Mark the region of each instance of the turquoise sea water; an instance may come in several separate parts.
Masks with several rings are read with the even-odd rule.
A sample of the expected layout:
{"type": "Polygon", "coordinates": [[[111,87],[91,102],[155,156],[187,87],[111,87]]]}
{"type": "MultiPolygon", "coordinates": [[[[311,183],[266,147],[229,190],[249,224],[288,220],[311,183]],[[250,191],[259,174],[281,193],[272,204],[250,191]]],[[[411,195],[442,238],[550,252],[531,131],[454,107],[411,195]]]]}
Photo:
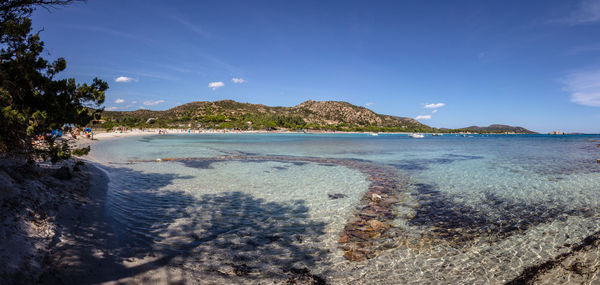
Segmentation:
{"type": "MultiPolygon", "coordinates": [[[[122,138],[100,142],[93,146],[92,155],[105,163],[110,179],[107,201],[108,213],[117,226],[121,255],[139,258],[160,255],[177,258],[177,269],[189,276],[217,282],[279,282],[309,272],[331,283],[482,283],[501,284],[516,278],[528,267],[551,260],[599,230],[600,182],[600,135],[553,136],[539,135],[482,135],[411,138],[405,135],[321,134],[187,134],[122,138]],[[368,260],[349,262],[337,242],[347,223],[362,210],[365,194],[379,175],[397,175],[402,200],[393,207],[395,237],[389,238],[394,245],[380,248],[368,260]]],[[[593,264],[598,264],[597,252],[587,254],[593,264]]],[[[582,277],[599,282],[594,271],[582,277]]]]}

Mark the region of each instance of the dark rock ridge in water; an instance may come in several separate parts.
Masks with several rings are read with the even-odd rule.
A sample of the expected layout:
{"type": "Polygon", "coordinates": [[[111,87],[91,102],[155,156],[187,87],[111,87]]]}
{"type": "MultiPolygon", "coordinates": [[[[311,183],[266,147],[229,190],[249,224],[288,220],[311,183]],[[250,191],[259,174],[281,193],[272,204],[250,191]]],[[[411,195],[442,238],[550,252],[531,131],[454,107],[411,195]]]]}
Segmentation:
{"type": "Polygon", "coordinates": [[[423,159],[418,159],[404,160],[389,164],[401,170],[410,171],[420,171],[429,169],[429,165],[436,164],[449,164],[457,161],[461,161],[478,159],[482,159],[482,156],[449,154],[447,154],[439,158],[423,159]]]}
{"type": "Polygon", "coordinates": [[[483,239],[487,242],[493,243],[515,234],[522,233],[531,227],[550,222],[556,219],[565,220],[570,216],[591,216],[595,214],[594,210],[589,208],[573,209],[565,205],[558,205],[552,201],[540,201],[533,203],[527,203],[505,199],[492,193],[487,193],[479,204],[480,207],[476,208],[456,202],[456,198],[451,195],[440,192],[434,185],[419,183],[412,185],[419,205],[413,218],[409,220],[409,225],[431,228],[429,239],[442,240],[455,248],[467,246],[479,239],[483,239]]]}

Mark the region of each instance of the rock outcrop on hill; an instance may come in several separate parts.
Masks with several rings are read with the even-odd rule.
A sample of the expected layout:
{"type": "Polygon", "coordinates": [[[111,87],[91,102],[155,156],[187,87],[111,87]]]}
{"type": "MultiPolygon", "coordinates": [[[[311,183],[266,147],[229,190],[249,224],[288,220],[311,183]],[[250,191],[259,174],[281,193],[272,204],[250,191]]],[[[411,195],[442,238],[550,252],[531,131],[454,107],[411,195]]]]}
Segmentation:
{"type": "Polygon", "coordinates": [[[246,129],[250,126],[255,129],[263,129],[277,127],[291,128],[328,129],[350,131],[405,131],[412,132],[416,131],[427,132],[434,129],[411,118],[378,114],[366,108],[339,101],[315,101],[309,100],[293,107],[273,107],[260,104],[242,103],[231,100],[222,100],[213,102],[205,101],[188,103],[163,111],[140,110],[134,111],[106,111],[102,114],[104,120],[132,126],[152,123],[164,126],[200,125],[206,127],[246,129]]]}

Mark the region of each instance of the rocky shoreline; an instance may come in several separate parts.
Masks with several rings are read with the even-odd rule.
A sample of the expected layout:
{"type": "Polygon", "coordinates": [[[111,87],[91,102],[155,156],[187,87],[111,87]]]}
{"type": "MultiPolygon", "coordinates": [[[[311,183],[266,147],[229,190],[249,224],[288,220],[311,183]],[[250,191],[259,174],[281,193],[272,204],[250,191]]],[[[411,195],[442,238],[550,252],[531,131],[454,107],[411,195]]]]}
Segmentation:
{"type": "Polygon", "coordinates": [[[71,160],[56,165],[40,164],[27,164],[23,160],[4,158],[0,158],[0,203],[2,211],[0,213],[0,259],[0,284],[28,284],[40,282],[52,267],[52,249],[62,241],[63,226],[58,222],[59,216],[65,212],[72,212],[88,203],[88,194],[90,173],[87,166],[79,161],[71,160]]]}

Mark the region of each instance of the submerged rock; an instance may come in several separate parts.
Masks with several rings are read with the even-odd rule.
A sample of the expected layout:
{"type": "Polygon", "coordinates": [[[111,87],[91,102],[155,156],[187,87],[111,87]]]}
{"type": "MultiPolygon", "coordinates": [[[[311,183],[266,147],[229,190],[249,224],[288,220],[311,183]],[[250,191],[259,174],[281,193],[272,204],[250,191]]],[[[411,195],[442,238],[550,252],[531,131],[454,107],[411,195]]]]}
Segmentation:
{"type": "Polygon", "coordinates": [[[347,234],[343,234],[338,240],[338,243],[345,243],[349,241],[349,236],[347,234]]]}
{"type": "Polygon", "coordinates": [[[333,200],[348,197],[344,194],[340,193],[335,193],[337,194],[328,194],[329,199],[333,200]]]}
{"type": "Polygon", "coordinates": [[[344,257],[350,261],[362,261],[366,259],[366,255],[364,253],[356,251],[357,250],[352,250],[349,250],[344,253],[344,257]]]}
{"type": "Polygon", "coordinates": [[[371,238],[371,234],[365,231],[359,230],[355,230],[353,231],[349,231],[349,234],[352,235],[352,236],[362,240],[368,240],[371,238]]]}
{"type": "Polygon", "coordinates": [[[374,202],[377,202],[382,200],[382,196],[378,194],[374,193],[372,193],[370,198],[372,198],[370,199],[374,202]]]}
{"type": "Polygon", "coordinates": [[[390,225],[374,219],[367,221],[367,224],[375,231],[384,231],[389,229],[390,227],[390,225]]]}

